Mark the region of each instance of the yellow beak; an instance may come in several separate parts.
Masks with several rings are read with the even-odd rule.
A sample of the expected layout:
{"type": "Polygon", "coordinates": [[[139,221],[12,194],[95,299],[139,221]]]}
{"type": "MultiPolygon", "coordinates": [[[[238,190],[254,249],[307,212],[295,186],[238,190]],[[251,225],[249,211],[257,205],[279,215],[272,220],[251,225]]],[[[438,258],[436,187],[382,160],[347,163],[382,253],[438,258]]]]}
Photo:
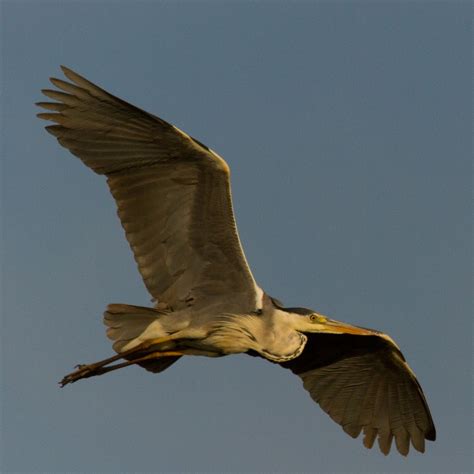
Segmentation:
{"type": "Polygon", "coordinates": [[[334,320],[328,319],[325,323],[326,328],[328,332],[338,334],[343,334],[366,335],[376,335],[379,333],[373,330],[361,327],[355,326],[342,322],[334,320]]]}

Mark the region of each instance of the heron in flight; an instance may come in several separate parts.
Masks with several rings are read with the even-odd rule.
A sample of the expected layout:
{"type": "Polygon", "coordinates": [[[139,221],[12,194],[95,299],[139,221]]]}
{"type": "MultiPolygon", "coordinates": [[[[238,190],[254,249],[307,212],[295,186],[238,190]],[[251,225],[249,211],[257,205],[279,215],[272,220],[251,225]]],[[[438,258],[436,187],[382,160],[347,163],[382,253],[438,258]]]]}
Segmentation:
{"type": "Polygon", "coordinates": [[[49,111],[37,116],[56,123],[45,128],[65,147],[96,173],[106,176],[108,185],[117,205],[119,217],[144,282],[155,303],[153,308],[111,303],[104,312],[104,321],[116,355],[98,362],[80,366],[61,381],[62,386],[81,379],[102,374],[135,364],[155,373],[161,372],[185,355],[216,357],[242,353],[262,358],[290,370],[302,379],[303,385],[312,397],[346,433],[355,438],[363,431],[363,444],[370,449],[377,438],[381,452],[388,455],[393,439],[401,455],[408,455],[410,442],[417,451],[424,452],[426,440],[435,440],[435,428],[422,389],[396,343],[387,334],[333,320],[313,310],[304,308],[287,308],[264,292],[256,282],[246,260],[239,238],[232,206],[229,166],[217,153],[171,124],[110,94],[66,67],[61,67],[68,81],[52,78],[51,82],[60,90],[44,89],[42,94],[55,101],[36,104],[49,111]]]}

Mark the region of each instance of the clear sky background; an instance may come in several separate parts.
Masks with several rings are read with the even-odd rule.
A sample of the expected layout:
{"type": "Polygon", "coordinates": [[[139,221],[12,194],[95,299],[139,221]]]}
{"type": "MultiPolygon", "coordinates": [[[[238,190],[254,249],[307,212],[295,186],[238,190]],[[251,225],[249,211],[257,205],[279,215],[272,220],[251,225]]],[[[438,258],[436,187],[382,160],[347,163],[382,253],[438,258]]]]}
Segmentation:
{"type": "Polygon", "coordinates": [[[2,2],[2,197],[3,251],[1,427],[1,472],[247,472],[251,471],[366,472],[472,472],[472,347],[470,187],[471,157],[471,2],[441,2],[112,2],[2,2]],[[149,297],[140,279],[103,178],[94,175],[45,132],[34,105],[51,76],[62,77],[58,65],[65,64],[115,94],[174,123],[223,155],[231,166],[234,201],[241,238],[256,279],[266,291],[290,305],[309,306],[333,318],[383,330],[398,342],[424,388],[438,430],[438,441],[427,444],[427,452],[403,458],[393,449],[388,458],[350,438],[309,397],[296,376],[274,365],[244,355],[219,359],[185,358],[159,376],[135,367],[59,389],[57,382],[77,364],[101,359],[112,353],[100,319],[108,302],[149,305],[149,297]]]}

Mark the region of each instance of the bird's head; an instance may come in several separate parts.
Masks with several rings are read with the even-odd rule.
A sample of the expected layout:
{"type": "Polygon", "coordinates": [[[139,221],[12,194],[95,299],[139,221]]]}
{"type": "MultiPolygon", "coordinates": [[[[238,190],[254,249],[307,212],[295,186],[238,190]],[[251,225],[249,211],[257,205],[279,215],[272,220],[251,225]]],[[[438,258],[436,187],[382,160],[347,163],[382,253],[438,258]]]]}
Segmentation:
{"type": "Polygon", "coordinates": [[[351,325],[346,323],[331,319],[310,309],[302,308],[285,308],[285,310],[290,316],[294,329],[303,333],[315,333],[338,334],[371,335],[375,334],[373,330],[351,325]]]}

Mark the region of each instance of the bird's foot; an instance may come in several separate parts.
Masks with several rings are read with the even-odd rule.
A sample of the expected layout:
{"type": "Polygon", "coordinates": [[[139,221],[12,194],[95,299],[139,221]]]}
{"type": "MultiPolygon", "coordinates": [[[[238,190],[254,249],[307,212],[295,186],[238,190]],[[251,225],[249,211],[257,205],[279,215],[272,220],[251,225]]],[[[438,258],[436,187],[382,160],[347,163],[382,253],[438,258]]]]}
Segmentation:
{"type": "Polygon", "coordinates": [[[95,364],[80,364],[75,366],[77,370],[65,376],[59,383],[62,388],[67,384],[76,382],[78,380],[100,374],[102,372],[98,369],[101,368],[95,364]]]}

